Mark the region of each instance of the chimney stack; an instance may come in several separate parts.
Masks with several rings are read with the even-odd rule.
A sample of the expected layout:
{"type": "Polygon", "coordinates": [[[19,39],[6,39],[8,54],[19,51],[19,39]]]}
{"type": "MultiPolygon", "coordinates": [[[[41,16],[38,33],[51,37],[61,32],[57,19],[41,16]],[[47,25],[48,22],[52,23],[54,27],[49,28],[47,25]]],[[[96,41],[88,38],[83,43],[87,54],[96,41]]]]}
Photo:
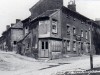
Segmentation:
{"type": "Polygon", "coordinates": [[[7,31],[10,27],[10,25],[7,25],[6,27],[7,31]]]}
{"type": "Polygon", "coordinates": [[[70,0],[70,2],[68,2],[68,8],[71,10],[76,12],[76,7],[75,0],[70,0]]]}
{"type": "Polygon", "coordinates": [[[100,18],[96,18],[95,21],[99,26],[100,24],[100,18]]]}
{"type": "Polygon", "coordinates": [[[14,26],[14,22],[13,24],[12,22],[11,27],[14,26]]]}
{"type": "Polygon", "coordinates": [[[16,23],[20,22],[21,20],[20,19],[16,19],[16,23]]]}

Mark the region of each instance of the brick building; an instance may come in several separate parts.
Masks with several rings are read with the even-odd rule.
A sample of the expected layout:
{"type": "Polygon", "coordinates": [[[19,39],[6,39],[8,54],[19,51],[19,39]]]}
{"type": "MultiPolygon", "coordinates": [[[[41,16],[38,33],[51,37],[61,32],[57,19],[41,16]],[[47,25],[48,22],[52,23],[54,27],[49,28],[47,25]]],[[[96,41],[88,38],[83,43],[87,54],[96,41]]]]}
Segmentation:
{"type": "Polygon", "coordinates": [[[92,38],[92,50],[95,55],[96,52],[96,54],[100,53],[99,48],[99,37],[98,39],[100,32],[100,27],[97,23],[93,22],[88,22],[90,19],[82,15],[76,11],[76,5],[74,1],[70,1],[68,5],[68,8],[64,6],[63,5],[63,0],[40,0],[39,2],[30,9],[31,13],[31,16],[23,21],[24,37],[18,44],[20,47],[21,53],[25,55],[32,56],[34,56],[36,53],[41,59],[41,57],[46,58],[58,58],[65,54],[66,55],[74,55],[89,54],[90,50],[90,38],[92,38]],[[91,23],[93,27],[92,35],[94,36],[90,37],[91,30],[90,32],[91,23]],[[97,40],[98,42],[94,42],[97,40]]]}
{"type": "Polygon", "coordinates": [[[18,21],[14,26],[14,29],[12,26],[11,28],[7,30],[7,32],[6,36],[10,38],[7,39],[13,39],[10,41],[6,39],[7,40],[6,43],[9,48],[9,50],[14,50],[14,48],[16,48],[17,53],[24,55],[30,56],[31,57],[48,58],[52,59],[53,58],[59,58],[63,56],[63,55],[67,55],[71,56],[75,55],[88,54],[92,51],[95,54],[100,54],[100,49],[99,45],[100,45],[99,39],[100,33],[100,26],[97,21],[95,22],[88,18],[82,15],[76,11],[76,6],[75,1],[72,1],[72,0],[68,3],[68,7],[63,6],[63,0],[40,0],[39,2],[35,4],[31,9],[30,7],[31,16],[22,21],[18,21]],[[90,49],[90,38],[92,42],[92,49],[91,51],[90,49]],[[92,32],[91,30],[91,25],[92,27],[92,32]],[[92,37],[90,34],[92,33],[92,37]],[[15,27],[18,26],[17,28],[15,27]],[[16,35],[17,33],[17,37],[16,35]],[[11,47],[15,47],[13,48],[11,47]],[[13,30],[15,31],[12,31],[13,30]]]}

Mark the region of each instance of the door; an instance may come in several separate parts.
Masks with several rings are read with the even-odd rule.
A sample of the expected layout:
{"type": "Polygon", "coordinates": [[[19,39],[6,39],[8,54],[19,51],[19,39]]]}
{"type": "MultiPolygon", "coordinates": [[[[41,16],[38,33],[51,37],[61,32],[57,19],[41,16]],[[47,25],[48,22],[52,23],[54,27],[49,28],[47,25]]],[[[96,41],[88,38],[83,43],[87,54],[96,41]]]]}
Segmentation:
{"type": "Polygon", "coordinates": [[[49,57],[49,53],[48,55],[49,52],[49,48],[48,41],[41,41],[41,47],[40,54],[41,52],[40,56],[41,55],[40,57],[46,58],[49,57]]]}

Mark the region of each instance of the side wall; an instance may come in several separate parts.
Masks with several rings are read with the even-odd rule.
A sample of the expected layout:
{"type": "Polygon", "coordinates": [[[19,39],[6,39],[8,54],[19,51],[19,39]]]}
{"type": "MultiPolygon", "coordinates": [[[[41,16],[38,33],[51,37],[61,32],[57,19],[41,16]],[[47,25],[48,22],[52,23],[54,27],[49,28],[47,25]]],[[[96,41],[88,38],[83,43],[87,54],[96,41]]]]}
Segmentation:
{"type": "Polygon", "coordinates": [[[64,42],[63,50],[66,50],[64,51],[68,53],[81,54],[85,54],[89,52],[89,50],[87,50],[88,46],[86,49],[86,45],[90,44],[89,43],[89,26],[83,18],[80,17],[82,16],[78,16],[69,11],[65,10],[62,10],[62,21],[61,19],[62,23],[61,26],[62,24],[62,31],[61,35],[62,33],[62,37],[65,41],[64,42]],[[79,39],[76,38],[80,37],[79,38],[79,39]],[[68,49],[69,46],[69,51],[68,49]],[[79,46],[80,44],[80,48],[79,46]]]}

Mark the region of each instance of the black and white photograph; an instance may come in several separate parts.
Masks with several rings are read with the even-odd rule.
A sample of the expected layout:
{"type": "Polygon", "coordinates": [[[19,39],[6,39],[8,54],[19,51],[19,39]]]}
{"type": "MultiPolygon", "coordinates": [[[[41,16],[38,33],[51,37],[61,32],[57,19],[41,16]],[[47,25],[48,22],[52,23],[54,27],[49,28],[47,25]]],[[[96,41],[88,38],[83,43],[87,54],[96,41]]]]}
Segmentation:
{"type": "Polygon", "coordinates": [[[0,75],[100,75],[100,0],[0,0],[0,75]]]}

